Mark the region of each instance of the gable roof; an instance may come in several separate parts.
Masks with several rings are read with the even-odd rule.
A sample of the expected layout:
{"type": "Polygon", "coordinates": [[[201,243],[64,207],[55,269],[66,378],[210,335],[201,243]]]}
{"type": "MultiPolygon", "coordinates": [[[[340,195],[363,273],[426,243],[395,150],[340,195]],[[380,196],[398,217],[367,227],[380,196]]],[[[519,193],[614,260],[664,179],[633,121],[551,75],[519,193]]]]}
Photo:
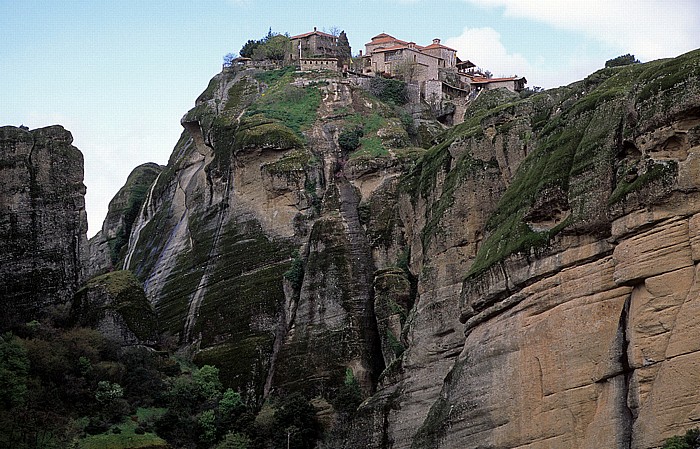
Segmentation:
{"type": "Polygon", "coordinates": [[[385,43],[396,43],[402,45],[408,45],[408,42],[398,39],[392,36],[385,33],[382,33],[373,37],[370,42],[364,45],[373,45],[385,43]]]}
{"type": "Polygon", "coordinates": [[[473,78],[472,83],[477,84],[487,84],[493,82],[499,82],[510,81],[523,80],[527,82],[525,78],[523,77],[518,77],[516,76],[514,77],[495,78],[475,77],[473,78]]]}
{"type": "Polygon", "coordinates": [[[441,44],[433,43],[425,47],[422,48],[428,50],[433,49],[444,49],[456,52],[457,50],[451,48],[441,44]]]}
{"type": "Polygon", "coordinates": [[[315,30],[310,32],[294,36],[291,36],[290,39],[299,39],[303,38],[308,37],[315,34],[317,35],[335,39],[336,37],[330,34],[315,30]]]}

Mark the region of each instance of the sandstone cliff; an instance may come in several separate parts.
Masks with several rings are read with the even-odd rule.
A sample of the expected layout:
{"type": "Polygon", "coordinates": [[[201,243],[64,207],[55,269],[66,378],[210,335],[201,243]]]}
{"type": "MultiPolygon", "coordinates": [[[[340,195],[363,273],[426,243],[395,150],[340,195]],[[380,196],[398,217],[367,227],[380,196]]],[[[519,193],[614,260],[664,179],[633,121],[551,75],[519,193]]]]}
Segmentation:
{"type": "Polygon", "coordinates": [[[67,304],[82,280],[81,260],[85,257],[87,223],[84,200],[85,188],[83,184],[83,157],[79,150],[72,146],[72,135],[60,126],[29,130],[8,126],[0,127],[0,259],[0,329],[43,317],[51,306],[67,304]]]}
{"type": "Polygon", "coordinates": [[[528,447],[532,448],[659,447],[664,439],[696,425],[699,381],[694,368],[700,360],[695,341],[696,268],[695,247],[700,179],[696,158],[700,147],[700,53],[694,52],[675,59],[596,72],[584,81],[523,100],[503,104],[486,112],[473,105],[464,124],[454,129],[442,147],[434,148],[407,180],[415,179],[408,196],[416,205],[427,200],[425,226],[421,226],[423,259],[419,281],[420,295],[399,382],[380,391],[365,407],[365,427],[377,429],[367,447],[528,447]],[[442,159],[439,166],[429,164],[431,157],[442,159]],[[435,278],[438,288],[423,289],[435,278]],[[465,328],[453,325],[458,316],[465,328]],[[439,263],[442,253],[452,257],[439,263]]]}
{"type": "Polygon", "coordinates": [[[398,249],[385,249],[375,255],[362,212],[371,208],[367,198],[385,182],[394,183],[424,150],[414,145],[427,138],[440,126],[416,113],[388,106],[337,74],[297,74],[287,69],[266,71],[254,70],[226,71],[216,76],[181,122],[185,129],[167,167],[154,183],[133,226],[123,266],[137,274],[158,313],[162,330],[178,337],[197,362],[218,364],[227,383],[245,392],[252,401],[260,401],[273,389],[278,392],[299,390],[331,400],[349,370],[367,395],[372,392],[385,363],[375,320],[373,288],[374,271],[398,259],[398,249]]]}
{"type": "Polygon", "coordinates": [[[484,92],[469,106],[463,123],[438,135],[425,110],[396,107],[370,94],[361,85],[331,74],[300,74],[289,71],[225,71],[216,76],[181,122],[185,129],[166,168],[151,186],[132,228],[122,265],[137,275],[159,317],[161,329],[175,335],[198,363],[217,363],[226,382],[260,403],[267,395],[297,390],[332,403],[348,374],[357,379],[366,399],[351,423],[337,422],[330,447],[410,448],[530,448],[657,447],[666,438],[696,424],[699,385],[694,321],[698,297],[695,277],[700,206],[700,53],[693,52],[675,59],[602,70],[577,83],[524,98],[504,91],[484,92]]]}

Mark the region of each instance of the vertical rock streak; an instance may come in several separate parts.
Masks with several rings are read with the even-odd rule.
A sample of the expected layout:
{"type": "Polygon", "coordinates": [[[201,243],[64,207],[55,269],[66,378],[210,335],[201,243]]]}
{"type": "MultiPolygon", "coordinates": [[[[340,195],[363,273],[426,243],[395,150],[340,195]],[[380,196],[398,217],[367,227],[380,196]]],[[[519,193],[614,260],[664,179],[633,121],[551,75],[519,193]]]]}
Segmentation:
{"type": "Polygon", "coordinates": [[[162,172],[157,175],[157,176],[150,188],[146,198],[138,215],[138,219],[133,227],[129,237],[128,250],[123,265],[125,269],[130,269],[133,256],[136,250],[137,244],[142,230],[148,223],[154,214],[153,205],[153,193],[154,189],[157,184],[162,172]]]}

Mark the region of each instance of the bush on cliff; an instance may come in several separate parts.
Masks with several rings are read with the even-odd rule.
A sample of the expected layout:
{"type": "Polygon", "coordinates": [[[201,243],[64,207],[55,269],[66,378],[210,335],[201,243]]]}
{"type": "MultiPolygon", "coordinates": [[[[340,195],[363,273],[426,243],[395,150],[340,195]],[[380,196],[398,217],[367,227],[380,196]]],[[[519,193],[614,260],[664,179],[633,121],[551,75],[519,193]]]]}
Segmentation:
{"type": "Polygon", "coordinates": [[[662,449],[696,449],[700,448],[700,429],[694,428],[689,430],[682,436],[675,436],[668,439],[664,442],[662,449]]]}

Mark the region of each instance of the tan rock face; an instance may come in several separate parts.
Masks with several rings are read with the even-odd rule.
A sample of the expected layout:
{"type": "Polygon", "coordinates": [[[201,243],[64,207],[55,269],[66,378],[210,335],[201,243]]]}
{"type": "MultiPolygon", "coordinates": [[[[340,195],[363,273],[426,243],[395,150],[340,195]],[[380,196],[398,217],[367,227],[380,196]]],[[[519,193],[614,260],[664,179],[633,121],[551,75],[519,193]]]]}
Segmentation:
{"type": "MultiPolygon", "coordinates": [[[[426,418],[411,438],[397,438],[395,447],[476,448],[543,448],[660,447],[665,439],[696,426],[700,386],[697,318],[700,287],[697,280],[699,224],[695,169],[698,148],[698,71],[688,81],[689,96],[674,88],[664,94],[678,99],[663,116],[659,102],[662,95],[639,102],[632,121],[628,112],[620,136],[606,130],[596,115],[618,115],[620,103],[608,102],[574,120],[568,137],[575,138],[577,127],[583,128],[567,190],[558,192],[557,204],[565,204],[560,194],[564,192],[571,208],[569,217],[545,229],[536,218],[555,204],[539,197],[531,198],[529,208],[511,208],[533,232],[548,232],[560,225],[578,231],[561,233],[541,247],[531,246],[506,256],[487,268],[467,277],[460,295],[461,318],[466,330],[462,350],[446,376],[426,418]],[[618,144],[616,174],[599,161],[583,169],[585,159],[577,153],[585,148],[587,158],[612,150],[618,144]],[[594,148],[591,139],[599,139],[594,148]]],[[[489,241],[488,229],[501,231],[501,223],[487,222],[483,246],[494,252],[506,246],[512,235],[500,234],[502,242],[489,241]]],[[[392,419],[392,423],[416,418],[402,409],[392,419]]],[[[419,371],[404,363],[406,380],[419,371]]],[[[523,173],[513,176],[513,185],[521,186],[523,173]]],[[[537,164],[526,157],[521,164],[528,168],[537,164]]],[[[546,185],[539,189],[540,196],[553,190],[546,185]]],[[[498,142],[498,133],[491,133],[490,140],[498,142]]],[[[511,189],[503,196],[513,202],[511,189]]],[[[482,251],[475,260],[481,264],[482,251]]]]}

